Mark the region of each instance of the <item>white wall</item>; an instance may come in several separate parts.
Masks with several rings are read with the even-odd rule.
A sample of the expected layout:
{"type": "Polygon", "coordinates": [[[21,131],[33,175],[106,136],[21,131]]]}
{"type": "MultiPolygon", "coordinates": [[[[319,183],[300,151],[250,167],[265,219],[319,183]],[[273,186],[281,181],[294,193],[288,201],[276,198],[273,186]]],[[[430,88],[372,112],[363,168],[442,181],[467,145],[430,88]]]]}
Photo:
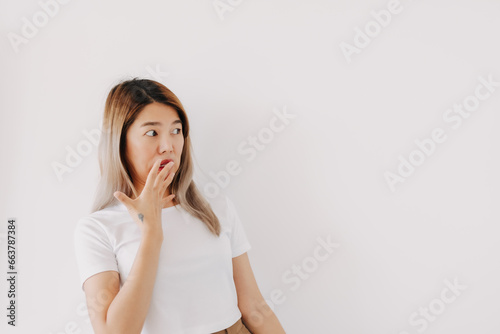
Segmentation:
{"type": "Polygon", "coordinates": [[[500,84],[486,89],[480,80],[500,81],[500,50],[498,42],[500,3],[492,0],[310,1],[220,0],[234,8],[219,16],[211,1],[78,1],[45,7],[53,14],[43,26],[44,7],[55,0],[28,1],[2,0],[1,21],[0,136],[1,140],[0,263],[6,276],[6,234],[8,217],[18,220],[18,327],[6,326],[7,280],[1,279],[1,333],[92,333],[84,308],[84,293],[80,290],[72,242],[73,229],[78,219],[89,212],[98,176],[97,147],[89,142],[83,131],[98,131],[107,92],[121,79],[141,76],[159,80],[180,97],[190,117],[198,184],[203,187],[233,159],[243,168],[223,189],[234,201],[253,247],[248,253],[261,291],[271,304],[287,333],[404,334],[424,333],[485,334],[499,333],[500,262],[499,159],[500,84]],[[248,145],[249,136],[264,136],[276,112],[293,115],[253,159],[238,152],[239,145],[248,145]],[[88,149],[88,154],[70,171],[58,178],[52,164],[64,164],[69,150],[88,149]],[[397,176],[401,160],[411,158],[418,165],[391,188],[384,175],[389,171],[397,176]],[[329,239],[338,245],[327,252],[316,253],[319,241],[329,239]],[[381,13],[382,28],[371,13],[391,9],[391,22],[381,13]],[[10,41],[14,33],[20,38],[32,32],[17,48],[10,41]],[[425,141],[430,154],[418,153],[417,140],[425,141]],[[356,29],[372,29],[369,44],[356,29]],[[453,107],[465,103],[471,112],[455,113],[453,107]],[[272,290],[281,290],[281,300],[271,300],[272,290]],[[36,34],[26,27],[35,21],[40,25],[36,34]],[[297,265],[303,274],[291,271],[297,265]],[[459,285],[454,292],[447,285],[459,285]]]}

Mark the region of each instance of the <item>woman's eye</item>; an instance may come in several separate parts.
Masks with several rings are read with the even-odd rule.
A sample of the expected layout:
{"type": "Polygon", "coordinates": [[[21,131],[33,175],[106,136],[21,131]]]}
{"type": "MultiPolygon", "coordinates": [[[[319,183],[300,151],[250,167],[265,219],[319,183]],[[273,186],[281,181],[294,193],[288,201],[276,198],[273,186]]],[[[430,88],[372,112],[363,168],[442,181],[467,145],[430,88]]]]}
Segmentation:
{"type": "MultiPolygon", "coordinates": [[[[147,132],[146,135],[151,132],[155,132],[156,134],[156,131],[155,130],[151,130],[147,132]]],[[[149,135],[148,134],[148,136],[149,136],[149,135]]]]}
{"type": "Polygon", "coordinates": [[[175,134],[177,134],[181,133],[182,129],[179,128],[175,128],[177,129],[174,129],[174,131],[178,130],[179,131],[175,134]]]}

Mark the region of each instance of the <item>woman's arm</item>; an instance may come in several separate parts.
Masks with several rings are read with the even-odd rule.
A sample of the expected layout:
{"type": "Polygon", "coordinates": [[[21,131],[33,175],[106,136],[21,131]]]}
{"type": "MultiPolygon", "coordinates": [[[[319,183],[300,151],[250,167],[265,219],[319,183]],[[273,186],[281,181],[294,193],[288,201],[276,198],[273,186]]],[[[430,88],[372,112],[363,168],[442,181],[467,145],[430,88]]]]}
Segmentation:
{"type": "Polygon", "coordinates": [[[84,287],[87,298],[87,303],[94,331],[99,334],[137,334],[141,333],[150,304],[158,268],[160,252],[163,241],[162,208],[174,198],[175,194],[164,196],[169,185],[172,181],[175,173],[170,171],[175,163],[170,162],[159,172],[161,159],[157,159],[149,173],[144,187],[137,198],[132,199],[121,191],[116,191],[113,195],[125,206],[139,228],[141,235],[140,244],[135,259],[128,276],[121,289],[119,287],[118,273],[114,272],[107,272],[94,275],[86,281],[84,287]]]}
{"type": "Polygon", "coordinates": [[[84,286],[91,323],[96,334],[137,334],[141,333],[149,307],[157,272],[160,252],[163,239],[163,232],[146,230],[141,236],[141,241],[135,259],[128,276],[120,290],[119,275],[116,271],[102,272],[91,277],[85,281],[84,286]]]}
{"type": "Polygon", "coordinates": [[[255,279],[249,260],[247,253],[245,253],[232,259],[233,267],[233,276],[237,292],[238,300],[238,306],[242,314],[242,319],[246,327],[254,334],[283,334],[285,332],[278,319],[261,294],[255,279]]]}

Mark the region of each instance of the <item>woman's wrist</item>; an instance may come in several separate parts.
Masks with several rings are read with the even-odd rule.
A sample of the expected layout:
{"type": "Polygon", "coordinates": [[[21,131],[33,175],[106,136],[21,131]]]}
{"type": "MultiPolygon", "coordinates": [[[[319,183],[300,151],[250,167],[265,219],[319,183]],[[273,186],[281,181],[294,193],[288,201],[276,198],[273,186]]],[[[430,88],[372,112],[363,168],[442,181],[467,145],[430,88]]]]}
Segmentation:
{"type": "Polygon", "coordinates": [[[163,230],[161,226],[161,225],[157,227],[145,226],[144,227],[142,233],[142,238],[147,240],[149,242],[155,242],[153,241],[162,242],[163,240],[163,230]]]}

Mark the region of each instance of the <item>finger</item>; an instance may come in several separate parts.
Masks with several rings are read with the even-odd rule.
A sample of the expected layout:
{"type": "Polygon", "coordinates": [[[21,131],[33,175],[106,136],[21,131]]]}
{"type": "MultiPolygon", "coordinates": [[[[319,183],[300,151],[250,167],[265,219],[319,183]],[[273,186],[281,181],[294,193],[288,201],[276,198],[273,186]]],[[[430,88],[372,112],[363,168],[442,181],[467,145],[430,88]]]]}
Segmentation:
{"type": "Polygon", "coordinates": [[[159,172],[155,181],[155,186],[159,181],[159,180],[163,181],[168,178],[167,174],[173,167],[174,163],[175,162],[171,161],[159,172]]]}
{"type": "Polygon", "coordinates": [[[175,196],[175,194],[173,194],[168,196],[163,200],[162,205],[163,206],[164,206],[172,200],[173,200],[173,199],[175,196]]]}
{"type": "Polygon", "coordinates": [[[158,170],[161,163],[161,159],[158,159],[154,164],[149,173],[146,181],[145,188],[152,182],[154,183],[158,174],[158,170]]]}
{"type": "Polygon", "coordinates": [[[135,208],[132,204],[133,200],[129,197],[123,193],[119,191],[116,191],[116,192],[112,194],[121,202],[126,206],[127,210],[131,215],[132,217],[137,216],[142,220],[140,216],[139,217],[137,211],[135,208]]]}
{"type": "Polygon", "coordinates": [[[116,198],[128,208],[131,200],[129,197],[122,192],[120,191],[115,191],[113,194],[115,198],[116,198]]]}
{"type": "Polygon", "coordinates": [[[175,173],[176,172],[172,172],[164,179],[161,185],[162,186],[162,190],[165,191],[168,186],[172,181],[174,177],[175,173]]]}

